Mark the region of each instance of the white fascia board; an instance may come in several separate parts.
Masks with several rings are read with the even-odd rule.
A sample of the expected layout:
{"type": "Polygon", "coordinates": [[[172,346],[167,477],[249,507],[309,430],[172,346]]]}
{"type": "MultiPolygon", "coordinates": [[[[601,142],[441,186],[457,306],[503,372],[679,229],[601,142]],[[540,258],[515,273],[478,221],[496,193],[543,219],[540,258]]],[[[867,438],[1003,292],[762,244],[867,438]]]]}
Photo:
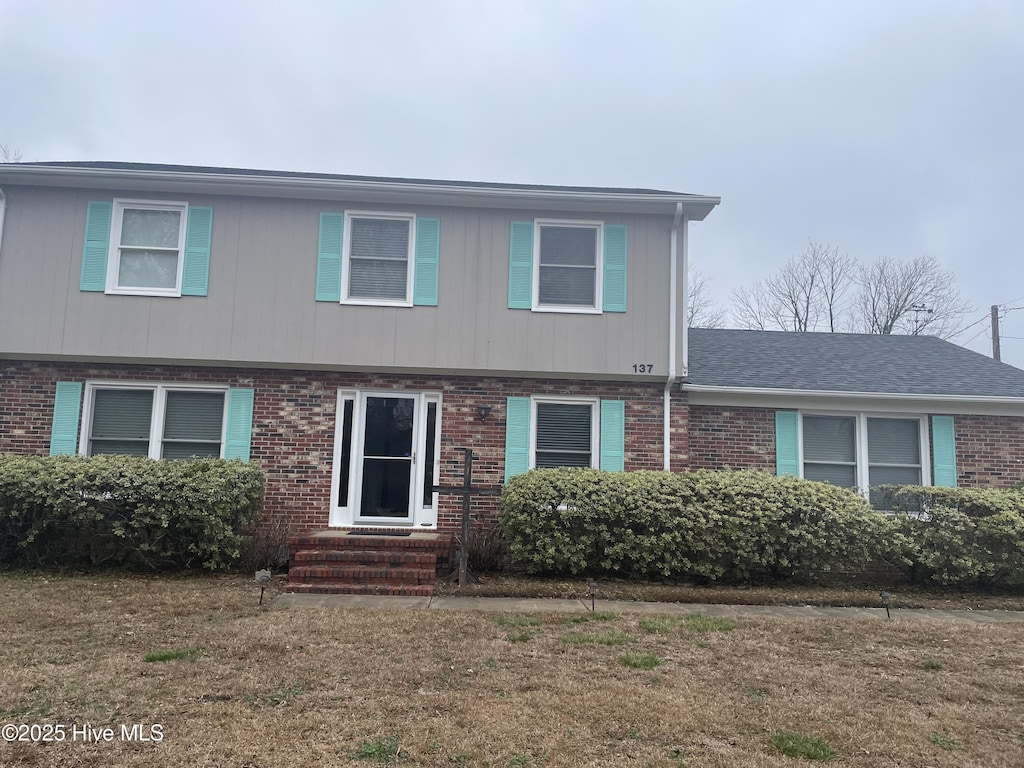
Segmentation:
{"type": "Polygon", "coordinates": [[[852,392],[810,390],[725,387],[684,384],[680,388],[688,394],[689,405],[714,405],[744,407],[796,408],[833,410],[843,408],[861,410],[867,407],[876,412],[924,412],[936,414],[963,414],[1024,416],[1024,398],[927,394],[852,392]]]}
{"type": "Polygon", "coordinates": [[[673,214],[677,203],[682,203],[687,219],[702,221],[720,202],[720,197],[682,194],[656,194],[547,189],[513,189],[494,187],[468,187],[451,184],[367,180],[323,179],[222,173],[32,166],[1,166],[0,176],[6,183],[51,186],[150,191],[163,193],[182,192],[329,200],[350,200],[409,204],[541,210],[673,214]]]}

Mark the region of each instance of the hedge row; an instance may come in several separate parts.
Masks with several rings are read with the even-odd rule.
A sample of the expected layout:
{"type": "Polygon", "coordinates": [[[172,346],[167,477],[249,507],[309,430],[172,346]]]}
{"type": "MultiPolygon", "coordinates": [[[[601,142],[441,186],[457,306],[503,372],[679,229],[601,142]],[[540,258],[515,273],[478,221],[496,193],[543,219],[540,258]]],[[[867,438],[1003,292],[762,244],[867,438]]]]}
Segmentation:
{"type": "Polygon", "coordinates": [[[856,492],[824,484],[752,471],[721,471],[609,473],[586,469],[533,470],[510,479],[502,493],[500,521],[507,538],[511,563],[533,573],[698,581],[813,580],[831,572],[859,572],[876,560],[902,567],[912,582],[981,587],[1024,583],[1024,496],[1018,491],[987,491],[909,487],[889,489],[903,508],[925,510],[916,516],[879,514],[856,492]]]}
{"type": "Polygon", "coordinates": [[[234,460],[201,459],[174,461],[122,456],[65,456],[49,457],[0,455],[0,564],[7,566],[58,567],[120,567],[149,569],[228,568],[239,560],[243,544],[242,530],[250,526],[264,499],[264,479],[260,467],[234,460]]]}

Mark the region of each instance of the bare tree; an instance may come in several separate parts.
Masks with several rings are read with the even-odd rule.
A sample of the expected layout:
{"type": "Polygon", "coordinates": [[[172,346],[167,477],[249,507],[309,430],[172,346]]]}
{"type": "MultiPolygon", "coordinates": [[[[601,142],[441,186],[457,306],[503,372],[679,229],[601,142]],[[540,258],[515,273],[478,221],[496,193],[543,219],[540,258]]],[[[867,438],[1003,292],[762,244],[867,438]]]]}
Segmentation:
{"type": "Polygon", "coordinates": [[[836,248],[810,240],[806,249],[794,257],[777,273],[747,288],[736,289],[733,294],[735,319],[741,327],[763,330],[771,329],[802,332],[820,330],[838,332],[846,325],[847,306],[846,295],[855,275],[855,262],[836,248]]]}
{"type": "Polygon", "coordinates": [[[931,256],[921,256],[909,262],[901,262],[886,258],[882,258],[870,265],[861,267],[858,272],[858,296],[855,310],[860,328],[866,332],[878,334],[933,335],[948,339],[959,332],[963,316],[972,310],[972,306],[961,298],[953,273],[942,269],[940,264],[931,256]]]}
{"type": "Polygon", "coordinates": [[[11,148],[6,144],[0,143],[0,162],[7,163],[14,163],[21,162],[22,158],[22,154],[19,150],[11,148]]]}
{"type": "Polygon", "coordinates": [[[691,270],[688,276],[687,297],[687,327],[708,328],[720,328],[724,326],[727,314],[725,309],[715,304],[709,293],[709,280],[700,270],[691,270]]]}

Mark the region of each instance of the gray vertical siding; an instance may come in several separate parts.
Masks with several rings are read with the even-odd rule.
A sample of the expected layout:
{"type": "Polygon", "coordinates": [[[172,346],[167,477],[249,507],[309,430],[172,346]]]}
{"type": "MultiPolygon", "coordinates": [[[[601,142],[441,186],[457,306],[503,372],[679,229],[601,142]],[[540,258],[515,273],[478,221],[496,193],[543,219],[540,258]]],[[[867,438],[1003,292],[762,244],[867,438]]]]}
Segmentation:
{"type": "Polygon", "coordinates": [[[489,371],[635,378],[633,363],[654,364],[654,379],[667,374],[667,342],[669,217],[638,215],[590,218],[628,225],[628,312],[578,315],[507,309],[509,222],[534,218],[531,212],[486,209],[416,208],[412,212],[441,219],[439,306],[403,308],[341,305],[314,301],[319,213],[349,209],[388,210],[387,206],[241,197],[185,196],[191,204],[213,206],[214,218],[208,297],[171,298],[116,296],[79,290],[86,205],[92,199],[156,197],[151,195],[26,187],[7,187],[8,207],[0,260],[0,354],[226,363],[241,362],[279,366],[395,368],[447,371],[489,371]]]}

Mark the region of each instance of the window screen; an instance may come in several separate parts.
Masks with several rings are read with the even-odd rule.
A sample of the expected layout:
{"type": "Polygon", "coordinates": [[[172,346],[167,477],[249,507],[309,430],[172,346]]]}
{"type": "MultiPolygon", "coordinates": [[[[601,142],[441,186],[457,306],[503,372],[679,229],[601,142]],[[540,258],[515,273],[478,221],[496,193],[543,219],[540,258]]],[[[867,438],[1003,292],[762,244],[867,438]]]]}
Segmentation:
{"type": "Polygon", "coordinates": [[[101,389],[94,392],[92,423],[89,447],[89,455],[108,454],[122,454],[140,456],[148,456],[153,400],[153,390],[139,390],[101,389]]]}
{"type": "Polygon", "coordinates": [[[809,480],[829,482],[838,487],[857,487],[856,444],[856,417],[811,416],[806,414],[803,418],[804,477],[809,480]]]}
{"type": "Polygon", "coordinates": [[[541,226],[540,231],[539,304],[543,305],[595,307],[597,265],[597,229],[590,227],[573,227],[541,226]]]}
{"type": "Polygon", "coordinates": [[[536,421],[536,441],[535,464],[537,468],[572,467],[592,467],[592,429],[593,407],[588,404],[538,403],[536,421]]]}
{"type": "Polygon", "coordinates": [[[351,222],[349,262],[349,298],[403,300],[407,299],[409,238],[410,224],[408,220],[353,218],[351,222]]]}
{"type": "Polygon", "coordinates": [[[917,485],[921,484],[920,422],[915,419],[895,419],[867,418],[870,501],[877,508],[885,507],[888,503],[883,494],[875,489],[878,485],[917,485]]]}
{"type": "Polygon", "coordinates": [[[166,396],[166,406],[161,457],[166,458],[210,457],[215,458],[220,457],[223,419],[224,395],[220,393],[169,391],[166,396]]]}

